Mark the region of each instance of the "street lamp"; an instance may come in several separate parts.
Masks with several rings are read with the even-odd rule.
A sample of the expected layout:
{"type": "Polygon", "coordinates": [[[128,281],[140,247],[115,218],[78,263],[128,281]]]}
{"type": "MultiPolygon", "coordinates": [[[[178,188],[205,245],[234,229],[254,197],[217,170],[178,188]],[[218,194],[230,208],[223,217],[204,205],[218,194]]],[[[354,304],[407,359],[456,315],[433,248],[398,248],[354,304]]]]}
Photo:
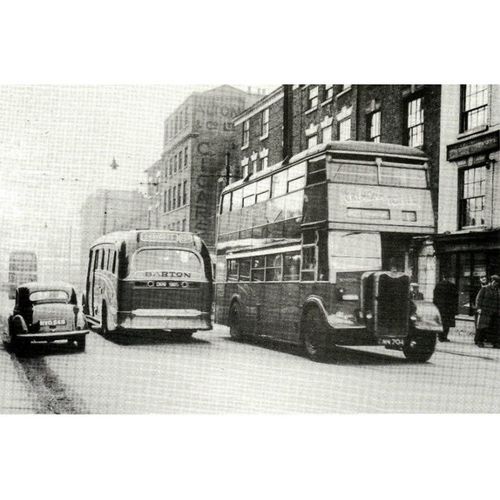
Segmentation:
{"type": "MultiPolygon", "coordinates": [[[[104,189],[104,210],[103,231],[103,235],[105,235],[107,231],[107,217],[108,205],[109,201],[108,190],[104,189]]],[[[115,157],[113,157],[113,159],[110,165],[110,168],[114,171],[116,171],[119,165],[116,161],[115,157]]]]}

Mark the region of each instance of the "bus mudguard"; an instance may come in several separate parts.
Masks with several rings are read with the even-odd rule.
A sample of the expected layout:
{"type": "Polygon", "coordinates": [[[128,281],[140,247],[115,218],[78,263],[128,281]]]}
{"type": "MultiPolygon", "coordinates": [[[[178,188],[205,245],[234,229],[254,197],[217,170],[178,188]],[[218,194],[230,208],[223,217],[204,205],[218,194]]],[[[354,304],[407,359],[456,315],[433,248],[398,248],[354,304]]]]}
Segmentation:
{"type": "Polygon", "coordinates": [[[439,333],[443,331],[443,329],[440,314],[435,304],[429,301],[411,300],[411,306],[410,321],[413,329],[420,332],[432,332],[439,333]]]}

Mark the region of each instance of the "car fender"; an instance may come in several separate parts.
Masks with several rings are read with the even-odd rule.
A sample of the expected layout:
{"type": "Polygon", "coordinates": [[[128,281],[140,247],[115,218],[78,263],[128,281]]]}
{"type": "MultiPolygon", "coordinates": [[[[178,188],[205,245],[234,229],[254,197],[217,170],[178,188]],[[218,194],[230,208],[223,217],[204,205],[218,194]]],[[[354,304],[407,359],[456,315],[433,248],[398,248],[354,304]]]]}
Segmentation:
{"type": "Polygon", "coordinates": [[[21,315],[16,315],[9,318],[9,336],[20,334],[28,332],[28,328],[24,319],[21,315]]]}

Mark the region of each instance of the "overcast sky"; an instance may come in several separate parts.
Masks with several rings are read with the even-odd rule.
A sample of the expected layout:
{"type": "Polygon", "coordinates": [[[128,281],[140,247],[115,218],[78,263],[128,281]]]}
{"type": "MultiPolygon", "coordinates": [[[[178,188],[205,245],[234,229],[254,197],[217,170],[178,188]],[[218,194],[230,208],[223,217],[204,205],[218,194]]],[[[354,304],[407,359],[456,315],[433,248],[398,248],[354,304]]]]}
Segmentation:
{"type": "Polygon", "coordinates": [[[73,246],[76,257],[79,245],[78,223],[81,203],[92,192],[100,188],[137,189],[144,180],[143,170],[159,158],[162,148],[164,118],[194,90],[203,90],[209,86],[138,86],[134,85],[104,86],[36,86],[0,86],[0,197],[1,201],[0,220],[1,235],[0,242],[1,259],[0,268],[5,266],[8,252],[17,249],[33,249],[43,258],[48,255],[65,255],[69,250],[69,227],[73,228],[73,246]],[[114,156],[120,167],[115,172],[109,167],[114,156]]]}

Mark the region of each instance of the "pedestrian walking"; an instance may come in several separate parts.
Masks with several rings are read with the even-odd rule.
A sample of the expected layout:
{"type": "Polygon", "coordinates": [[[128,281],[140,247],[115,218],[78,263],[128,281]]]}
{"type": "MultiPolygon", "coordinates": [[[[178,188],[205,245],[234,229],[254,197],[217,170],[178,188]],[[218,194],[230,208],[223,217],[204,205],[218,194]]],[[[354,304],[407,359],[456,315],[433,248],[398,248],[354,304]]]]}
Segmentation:
{"type": "Polygon", "coordinates": [[[477,325],[475,339],[475,344],[479,347],[484,347],[484,341],[492,341],[493,347],[500,348],[499,325],[500,327],[500,276],[496,275],[492,275],[490,284],[481,288],[476,299],[477,321],[477,325]]]}
{"type": "Polygon", "coordinates": [[[443,279],[435,286],[433,296],[433,301],[440,313],[443,327],[443,332],[438,337],[439,341],[444,342],[449,342],[448,335],[450,328],[455,326],[455,317],[458,312],[458,290],[454,283],[450,281],[448,276],[443,276],[443,279]]]}

